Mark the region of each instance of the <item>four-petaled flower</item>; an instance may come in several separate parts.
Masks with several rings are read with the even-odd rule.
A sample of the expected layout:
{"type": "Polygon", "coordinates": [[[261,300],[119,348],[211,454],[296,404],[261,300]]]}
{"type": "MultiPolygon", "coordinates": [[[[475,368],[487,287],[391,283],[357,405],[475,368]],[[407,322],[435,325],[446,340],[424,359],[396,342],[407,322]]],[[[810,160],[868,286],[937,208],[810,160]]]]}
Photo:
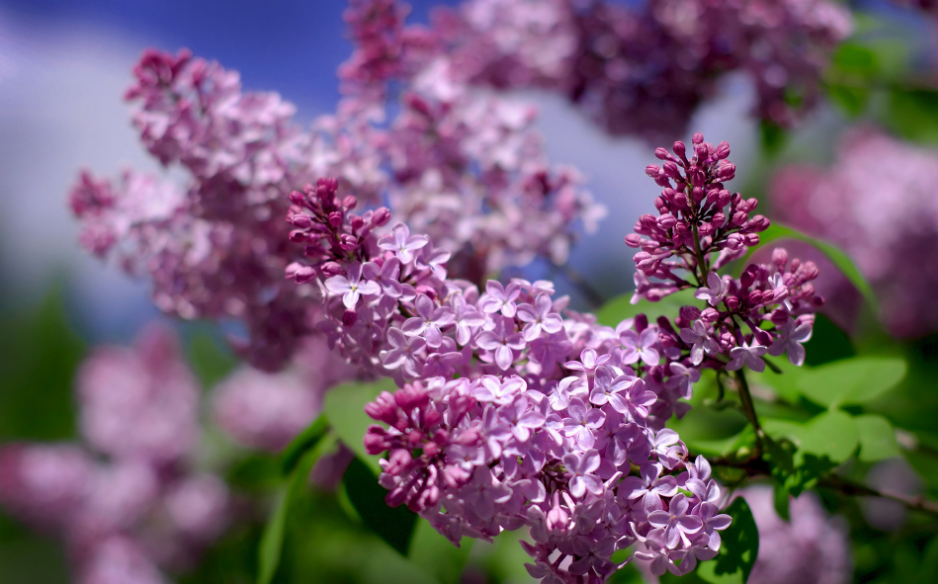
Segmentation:
{"type": "Polygon", "coordinates": [[[502,317],[495,319],[495,328],[490,331],[484,331],[478,336],[477,343],[479,347],[485,350],[494,352],[494,359],[497,366],[503,370],[507,370],[515,359],[514,351],[519,351],[525,347],[525,343],[522,334],[514,331],[514,322],[509,318],[502,317]]]}
{"type": "Polygon", "coordinates": [[[605,415],[601,410],[594,408],[579,398],[572,398],[567,407],[568,416],[563,420],[564,428],[564,434],[568,437],[572,437],[577,445],[583,449],[591,449],[596,441],[592,431],[602,426],[605,420],[605,415]]]}
{"type": "Polygon", "coordinates": [[[526,324],[522,330],[525,340],[529,342],[541,335],[542,329],[549,333],[557,333],[563,329],[563,321],[559,314],[552,312],[553,304],[547,294],[539,294],[535,299],[535,305],[523,304],[517,308],[517,317],[526,324]]]}
{"type": "Polygon", "coordinates": [[[582,498],[587,491],[594,495],[601,495],[603,491],[602,481],[594,474],[600,465],[600,457],[598,451],[590,449],[580,456],[571,453],[564,456],[563,463],[566,471],[570,476],[568,486],[570,494],[576,498],[582,498]]]}
{"type": "Polygon", "coordinates": [[[726,370],[731,371],[735,371],[740,369],[745,365],[754,371],[759,372],[763,372],[765,368],[765,362],[760,358],[767,353],[767,347],[754,343],[744,344],[742,346],[731,348],[730,353],[731,360],[726,366],[726,370]]]}
{"type": "Polygon", "coordinates": [[[425,247],[429,242],[429,238],[425,235],[410,235],[409,229],[403,224],[399,223],[393,229],[391,234],[387,234],[381,237],[378,241],[378,246],[382,249],[394,252],[399,260],[404,264],[409,264],[414,258],[414,251],[425,247]]]}
{"type": "Polygon", "coordinates": [[[705,324],[699,320],[694,322],[693,328],[682,328],[680,332],[680,337],[684,342],[692,345],[690,354],[693,365],[698,365],[703,361],[705,354],[715,354],[720,352],[719,347],[711,337],[705,324]]]}
{"type": "Polygon", "coordinates": [[[726,286],[724,281],[716,272],[709,272],[707,276],[707,283],[708,287],[702,287],[697,290],[694,295],[698,300],[706,301],[711,306],[717,306],[720,302],[726,292],[726,286]]]}
{"type": "Polygon", "coordinates": [[[429,297],[420,293],[416,298],[415,305],[417,316],[407,319],[402,326],[402,331],[411,336],[417,336],[422,335],[426,340],[429,346],[435,348],[440,347],[443,341],[442,328],[454,322],[455,318],[452,308],[444,306],[437,307],[429,297]]]}
{"type": "Polygon", "coordinates": [[[519,284],[515,282],[511,282],[505,288],[497,280],[489,280],[486,285],[486,293],[479,299],[478,306],[484,313],[489,314],[500,312],[506,317],[511,318],[515,316],[517,309],[515,301],[520,295],[522,290],[519,284]]]}
{"type": "Polygon", "coordinates": [[[653,347],[657,343],[658,337],[656,330],[652,328],[647,328],[639,334],[632,330],[625,330],[620,335],[620,340],[625,350],[623,358],[623,362],[627,364],[635,363],[640,359],[647,365],[652,366],[657,365],[661,359],[658,350],[653,347]]]}
{"type": "Polygon", "coordinates": [[[683,493],[679,493],[671,499],[668,511],[656,511],[649,514],[648,520],[651,525],[663,531],[664,541],[669,549],[674,549],[683,543],[685,548],[691,545],[688,536],[700,532],[703,527],[703,522],[698,516],[688,515],[690,504],[683,493]]]}
{"type": "Polygon", "coordinates": [[[790,318],[787,322],[780,327],[778,331],[780,336],[776,339],[768,349],[768,353],[773,356],[779,356],[783,353],[787,352],[788,358],[793,365],[799,366],[803,365],[805,358],[805,349],[801,344],[810,340],[812,333],[812,322],[804,322],[800,324],[795,320],[790,318]]]}
{"type": "Polygon", "coordinates": [[[368,280],[361,281],[362,273],[362,265],[356,262],[349,265],[346,272],[347,276],[338,275],[327,279],[324,283],[326,290],[332,295],[343,295],[343,303],[347,309],[351,309],[355,307],[358,302],[361,295],[375,295],[380,293],[381,288],[376,282],[368,280]]]}
{"type": "Polygon", "coordinates": [[[411,337],[406,336],[400,329],[392,328],[388,330],[387,340],[393,349],[381,352],[381,360],[386,369],[393,370],[403,367],[407,375],[416,376],[419,372],[420,363],[416,357],[425,352],[427,344],[425,339],[417,336],[411,337]]]}

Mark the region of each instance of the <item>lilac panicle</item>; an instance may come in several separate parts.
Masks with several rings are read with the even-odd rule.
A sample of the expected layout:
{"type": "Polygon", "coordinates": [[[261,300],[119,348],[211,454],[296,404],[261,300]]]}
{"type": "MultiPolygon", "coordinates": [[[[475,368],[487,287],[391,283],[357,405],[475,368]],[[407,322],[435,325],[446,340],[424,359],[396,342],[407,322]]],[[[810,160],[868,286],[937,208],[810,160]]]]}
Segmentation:
{"type": "Polygon", "coordinates": [[[830,0],[659,0],[626,7],[610,1],[543,0],[466,0],[459,7],[436,14],[435,23],[463,75],[475,82],[501,88],[540,87],[560,91],[612,134],[636,134],[652,139],[681,134],[701,102],[715,94],[721,77],[736,71],[745,73],[756,89],[757,99],[753,113],[760,119],[782,126],[790,125],[819,102],[819,80],[837,44],[849,36],[853,27],[849,11],[830,0]]]}
{"type": "Polygon", "coordinates": [[[721,497],[721,488],[709,477],[709,466],[700,458],[695,466],[678,434],[663,427],[669,416],[683,412],[698,374],[675,328],[641,323],[636,331],[627,323],[615,329],[596,324],[594,317],[568,311],[566,298],[556,298],[551,282],[488,282],[483,291],[468,281],[449,278],[445,260],[432,265],[428,258],[440,255],[434,240],[393,221],[385,208],[360,212],[339,194],[337,180],[323,179],[291,196],[292,240],[303,245],[305,259],[288,267],[288,277],[323,289],[324,302],[317,328],[326,334],[332,346],[369,375],[392,377],[401,388],[367,405],[366,412],[381,424],[370,427],[364,439],[368,452],[385,453],[380,480],[390,505],[407,504],[456,544],[464,536],[489,539],[504,531],[529,526],[534,541],[524,546],[534,560],[530,572],[566,582],[577,582],[581,576],[604,580],[619,567],[609,559],[613,552],[647,540],[664,542],[658,551],[642,557],[659,572],[684,573],[693,562],[685,558],[712,558],[712,532],[699,527],[721,497]],[[637,498],[623,480],[635,465],[642,467],[655,495],[637,498]],[[650,522],[651,514],[672,509],[683,514],[677,521],[684,531],[650,522]],[[706,498],[693,494],[672,505],[678,486],[692,486],[706,498]],[[349,287],[335,281],[356,282],[358,297],[348,302],[349,287]]]}

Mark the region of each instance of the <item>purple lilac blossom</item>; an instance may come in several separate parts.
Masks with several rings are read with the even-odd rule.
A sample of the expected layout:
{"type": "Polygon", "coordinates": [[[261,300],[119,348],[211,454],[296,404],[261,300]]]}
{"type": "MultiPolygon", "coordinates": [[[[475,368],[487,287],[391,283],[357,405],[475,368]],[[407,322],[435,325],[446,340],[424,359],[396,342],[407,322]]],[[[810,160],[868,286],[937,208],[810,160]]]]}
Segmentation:
{"type": "Polygon", "coordinates": [[[759,553],[748,582],[752,584],[845,584],[852,581],[852,565],[845,521],[829,517],[813,493],[807,492],[790,502],[790,522],[783,521],[775,512],[771,486],[754,486],[742,490],[741,494],[750,506],[759,531],[759,553]]]}
{"type": "MultiPolygon", "coordinates": [[[[338,181],[322,178],[315,185],[291,194],[290,216],[302,233],[305,259],[288,267],[287,274],[301,283],[323,282],[357,264],[370,273],[383,273],[384,262],[395,262],[396,286],[377,287],[349,309],[341,289],[327,292],[318,327],[347,359],[371,375],[393,377],[400,389],[383,393],[365,408],[369,416],[385,425],[370,426],[363,441],[369,454],[382,454],[380,483],[389,490],[386,501],[393,506],[406,504],[456,544],[464,536],[487,539],[527,524],[535,543],[523,543],[534,560],[530,574],[556,582],[577,582],[580,575],[603,581],[619,567],[608,559],[613,552],[640,542],[642,553],[634,556],[656,574],[685,573],[720,549],[719,530],[728,527],[730,518],[717,512],[724,498],[704,459],[692,462],[677,432],[663,427],[666,420],[685,411],[699,372],[692,361],[693,346],[677,332],[699,319],[721,343],[702,366],[729,370],[728,356],[739,350],[752,368],[779,333],[757,327],[756,320],[786,323],[796,315],[808,323],[812,308],[820,302],[807,282],[817,271],[792,259],[790,273],[786,253],[774,254],[772,266],[749,265],[739,280],[727,278],[717,306],[685,307],[673,324],[664,316],[654,325],[642,315],[613,329],[567,309],[567,298],[554,298],[553,284],[513,279],[507,285],[489,281],[482,294],[474,283],[440,276],[447,273],[418,260],[435,247],[431,237],[405,261],[398,246],[384,245],[373,227],[375,216],[388,217],[383,209],[354,214],[355,205],[338,195],[338,181]],[[534,314],[555,315],[560,325],[524,333],[534,314]],[[455,322],[473,306],[474,322],[455,322]],[[534,350],[538,343],[552,343],[551,352],[534,350]],[[737,321],[751,327],[753,334],[739,332],[737,321]],[[371,326],[357,329],[355,323],[365,316],[371,326]],[[642,478],[630,477],[633,466],[642,468],[642,478]]],[[[684,186],[697,203],[682,207],[659,236],[686,268],[703,256],[702,275],[720,267],[710,256],[730,247],[736,252],[758,242],[749,229],[768,224],[763,218],[747,219],[753,205],[715,185],[733,176],[726,144],[714,148],[695,135],[695,157],[685,163],[691,176],[684,186]],[[698,243],[673,229],[677,220],[689,221],[695,230],[716,211],[719,199],[736,208],[725,229],[707,230],[700,257],[693,250],[698,243]],[[695,182],[712,186],[698,195],[695,182]],[[707,195],[715,199],[710,207],[701,204],[707,195]]],[[[404,224],[395,225],[393,241],[406,242],[416,237],[404,224]]]]}
{"type": "Polygon", "coordinates": [[[457,8],[437,12],[434,26],[443,32],[461,72],[472,81],[500,88],[539,87],[560,91],[612,134],[636,134],[653,139],[681,134],[700,103],[717,92],[720,78],[735,71],[746,72],[758,94],[753,113],[760,119],[787,127],[819,101],[819,79],[837,43],[849,36],[853,26],[848,10],[828,0],[658,0],[628,7],[611,2],[566,0],[468,0],[457,8]]]}
{"type": "Polygon", "coordinates": [[[220,477],[195,469],[190,461],[198,445],[197,386],[179,354],[175,339],[167,329],[157,327],[144,330],[132,349],[109,347],[98,349],[85,361],[77,382],[83,444],[9,444],[0,449],[0,505],[22,521],[64,541],[75,581],[88,584],[135,582],[161,584],[168,581],[163,573],[185,570],[221,534],[231,515],[228,489],[220,477]]]}
{"type": "Polygon", "coordinates": [[[868,278],[881,301],[881,317],[891,333],[900,337],[914,337],[938,330],[938,312],[935,308],[934,290],[938,283],[938,272],[920,259],[938,251],[938,200],[934,195],[934,185],[938,179],[938,152],[901,142],[873,128],[866,127],[850,130],[842,137],[834,166],[827,170],[809,166],[790,166],[779,171],[773,179],[770,194],[774,209],[779,219],[803,231],[841,246],[857,263],[864,276],[868,278]]]}

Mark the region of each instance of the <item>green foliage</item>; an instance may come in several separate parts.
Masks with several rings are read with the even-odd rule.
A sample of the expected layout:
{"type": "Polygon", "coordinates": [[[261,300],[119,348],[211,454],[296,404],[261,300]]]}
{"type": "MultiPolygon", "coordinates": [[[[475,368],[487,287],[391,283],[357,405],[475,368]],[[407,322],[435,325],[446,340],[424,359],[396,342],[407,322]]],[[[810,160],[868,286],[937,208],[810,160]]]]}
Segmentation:
{"type": "Polygon", "coordinates": [[[722,543],[718,556],[714,559],[700,564],[696,572],[702,579],[713,584],[745,584],[757,559],[759,543],[759,533],[749,505],[743,498],[737,498],[724,512],[732,517],[732,525],[721,533],[722,543]]]}
{"type": "Polygon", "coordinates": [[[191,367],[205,390],[210,389],[227,376],[236,367],[238,362],[230,348],[208,330],[202,327],[196,327],[188,338],[186,345],[186,354],[191,367]]]}
{"type": "Polygon", "coordinates": [[[66,318],[61,293],[57,288],[52,290],[34,310],[4,319],[0,339],[0,440],[33,440],[46,441],[71,439],[74,435],[77,413],[73,396],[74,377],[85,351],[85,345],[75,333],[66,318]]]}
{"type": "Polygon", "coordinates": [[[863,462],[873,462],[901,455],[900,449],[895,434],[895,430],[890,422],[882,416],[871,414],[857,416],[854,420],[858,430],[860,449],[858,459],[863,462]]]}
{"type": "Polygon", "coordinates": [[[696,305],[701,303],[693,297],[695,290],[687,289],[668,296],[657,302],[653,302],[643,299],[636,304],[631,304],[632,294],[621,295],[612,299],[596,312],[598,323],[608,326],[614,327],[627,318],[633,318],[639,314],[646,314],[650,322],[654,322],[658,317],[663,316],[673,319],[677,315],[680,308],[686,305],[696,305]]]}
{"type": "Polygon", "coordinates": [[[373,400],[383,391],[392,392],[397,388],[392,380],[386,378],[372,383],[352,383],[340,385],[325,395],[323,413],[342,442],[352,450],[360,460],[370,468],[376,477],[380,472],[377,456],[370,455],[365,452],[363,440],[368,427],[376,423],[364,411],[365,405],[373,400]]]}
{"type": "Polygon", "coordinates": [[[374,472],[363,462],[356,457],[349,466],[343,478],[343,488],[358,517],[364,524],[403,556],[407,556],[412,536],[417,523],[417,515],[404,506],[390,507],[385,500],[387,492],[377,481],[374,472]]]}
{"type": "Polygon", "coordinates": [[[862,404],[875,398],[897,385],[908,371],[905,361],[899,358],[871,357],[857,357],[830,363],[804,372],[799,377],[797,384],[798,389],[805,397],[818,404],[832,408],[850,404],[862,404]]]}
{"type": "Polygon", "coordinates": [[[906,139],[933,145],[938,145],[938,90],[927,88],[907,88],[897,87],[890,92],[886,116],[887,125],[895,132],[906,139]]]}
{"type": "Polygon", "coordinates": [[[280,563],[289,508],[293,500],[302,494],[312,467],[321,456],[335,446],[337,440],[334,436],[321,433],[316,441],[307,440],[308,447],[294,466],[287,482],[278,494],[270,519],[264,529],[258,549],[258,584],[271,584],[280,563]]]}
{"type": "Polygon", "coordinates": [[[280,455],[282,471],[285,475],[291,474],[306,452],[315,447],[329,429],[329,424],[325,417],[321,415],[301,433],[293,439],[280,455]]]}

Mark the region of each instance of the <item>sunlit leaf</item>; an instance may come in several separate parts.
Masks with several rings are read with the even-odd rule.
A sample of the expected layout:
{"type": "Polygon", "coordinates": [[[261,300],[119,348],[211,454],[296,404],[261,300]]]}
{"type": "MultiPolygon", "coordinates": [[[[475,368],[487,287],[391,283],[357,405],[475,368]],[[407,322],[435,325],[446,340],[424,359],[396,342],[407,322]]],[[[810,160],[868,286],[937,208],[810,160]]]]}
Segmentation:
{"type": "Polygon", "coordinates": [[[445,537],[435,530],[428,521],[422,518],[418,518],[412,537],[408,554],[409,560],[430,574],[436,577],[440,584],[460,584],[463,570],[475,540],[465,536],[457,547],[445,537]]]}
{"type": "Polygon", "coordinates": [[[631,304],[632,295],[631,293],[615,297],[598,310],[596,314],[599,323],[608,326],[614,327],[627,318],[633,318],[639,314],[646,314],[650,322],[654,322],[659,316],[665,316],[671,319],[678,315],[678,310],[684,305],[700,305],[700,301],[694,298],[695,289],[687,289],[668,296],[657,302],[651,302],[644,299],[636,304],[631,304]]]}
{"type": "Polygon", "coordinates": [[[340,385],[325,395],[323,413],[336,433],[345,445],[355,452],[356,456],[370,468],[376,478],[380,471],[378,461],[379,457],[367,454],[364,449],[363,441],[367,428],[376,422],[367,415],[364,410],[365,405],[373,400],[383,391],[392,392],[397,388],[392,380],[386,378],[373,383],[353,383],[340,385]]]}
{"type": "Polygon", "coordinates": [[[901,453],[892,424],[883,416],[868,414],[854,417],[858,428],[860,445],[859,460],[866,462],[873,462],[901,455],[901,453]]]}
{"type": "Polygon", "coordinates": [[[800,375],[797,384],[799,391],[810,400],[823,406],[832,407],[849,404],[861,404],[877,397],[897,385],[905,376],[907,369],[905,361],[899,358],[875,357],[856,357],[830,363],[813,369],[800,375]]]}

